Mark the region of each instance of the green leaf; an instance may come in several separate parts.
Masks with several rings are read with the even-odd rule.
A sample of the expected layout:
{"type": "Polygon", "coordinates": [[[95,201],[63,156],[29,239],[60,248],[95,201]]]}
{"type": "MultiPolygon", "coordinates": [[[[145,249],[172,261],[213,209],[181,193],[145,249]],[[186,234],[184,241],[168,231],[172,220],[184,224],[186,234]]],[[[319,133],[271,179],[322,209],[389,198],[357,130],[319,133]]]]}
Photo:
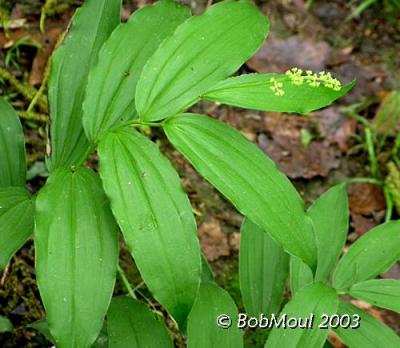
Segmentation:
{"type": "Polygon", "coordinates": [[[98,63],[89,76],[86,98],[83,106],[84,110],[83,124],[89,139],[96,141],[110,129],[122,124],[136,117],[135,101],[134,97],[137,83],[144,65],[165,38],[171,35],[176,28],[180,24],[190,16],[190,9],[173,1],[165,0],[158,2],[152,6],[145,7],[135,12],[126,24],[120,24],[103,46],[99,54],[98,63]]]}
{"type": "Polygon", "coordinates": [[[312,272],[310,268],[303,262],[299,258],[292,256],[290,259],[290,286],[292,295],[296,294],[299,290],[314,282],[314,277],[312,272]]]}
{"type": "Polygon", "coordinates": [[[239,132],[221,122],[202,115],[192,114],[184,114],[167,120],[164,127],[169,140],[192,164],[200,174],[204,177],[228,198],[242,214],[246,216],[269,234],[287,252],[300,258],[313,268],[316,264],[316,251],[311,219],[305,214],[302,200],[298,193],[285,175],[277,169],[275,163],[271,160],[255,145],[250,142],[239,132]]]}
{"type": "Polygon", "coordinates": [[[17,186],[24,186],[26,179],[26,168],[25,147],[23,130],[17,114],[10,104],[9,104],[0,96],[0,112],[1,116],[0,121],[0,157],[1,161],[0,170],[0,187],[17,186]]]}
{"type": "MultiPolygon", "coordinates": [[[[55,345],[55,340],[52,335],[49,329],[48,324],[46,320],[39,320],[27,326],[30,328],[32,328],[36,330],[42,334],[47,340],[55,345]]],[[[91,346],[91,348],[95,348],[106,347],[108,348],[108,340],[107,333],[105,329],[105,325],[103,324],[102,330],[101,330],[99,335],[96,340],[91,346]]]]}
{"type": "Polygon", "coordinates": [[[72,20],[72,26],[64,41],[52,56],[49,84],[49,95],[50,111],[52,119],[51,126],[51,156],[48,164],[51,171],[61,166],[75,165],[84,160],[90,150],[90,146],[82,128],[82,107],[89,71],[96,62],[99,50],[110,34],[119,23],[120,17],[121,0],[86,0],[82,7],[78,9],[72,20]]]}
{"type": "Polygon", "coordinates": [[[33,204],[29,196],[29,194],[23,187],[10,187],[6,188],[0,188],[0,270],[2,270],[7,264],[16,251],[22,247],[32,233],[34,225],[34,213],[33,204]]]}
{"type": "Polygon", "coordinates": [[[136,90],[136,107],[141,118],[145,120],[159,120],[179,113],[198,101],[202,95],[215,84],[231,75],[247,60],[252,56],[265,39],[269,28],[268,21],[253,3],[242,1],[223,1],[212,6],[202,15],[193,17],[178,27],[173,36],[165,40],[145,65],[136,90]]]}
{"type": "Polygon", "coordinates": [[[202,252],[201,257],[201,262],[202,260],[201,267],[202,271],[201,276],[201,282],[206,283],[204,282],[208,282],[215,283],[215,281],[212,269],[207,259],[202,252]]]}
{"type": "Polygon", "coordinates": [[[278,314],[283,298],[289,267],[289,256],[284,252],[282,248],[273,241],[271,237],[248,219],[245,219],[241,228],[241,233],[239,263],[240,286],[243,303],[247,313],[252,316],[258,316],[262,313],[268,316],[273,313],[278,314]]]}
{"type": "Polygon", "coordinates": [[[48,324],[46,320],[39,320],[27,326],[34,329],[41,333],[48,341],[54,344],[55,344],[55,341],[51,334],[50,330],[49,329],[48,324]]]}
{"type": "Polygon", "coordinates": [[[343,256],[336,269],[333,276],[333,286],[337,289],[345,290],[349,288],[354,284],[358,283],[365,280],[371,279],[382,273],[386,272],[396,261],[400,260],[400,220],[386,223],[378,226],[365,234],[353,244],[345,255],[343,256]]]}
{"type": "Polygon", "coordinates": [[[323,86],[315,87],[311,87],[306,81],[301,85],[297,85],[292,82],[289,77],[283,74],[272,74],[248,74],[230,78],[220,82],[204,94],[203,98],[224,104],[236,106],[248,109],[252,109],[273,112],[291,112],[304,114],[319,109],[328,105],[348,92],[354,86],[355,81],[343,87],[338,91],[323,86]],[[274,85],[271,79],[275,79],[276,83],[282,83],[282,88],[284,95],[279,96],[270,88],[274,85]]]}
{"type": "Polygon", "coordinates": [[[333,187],[314,202],[314,203],[308,210],[308,214],[311,218],[313,222],[318,254],[318,263],[315,278],[316,281],[326,282],[327,281],[339,258],[341,252],[345,244],[347,236],[349,223],[349,215],[348,200],[346,190],[343,185],[338,185],[333,187]]]}
{"type": "Polygon", "coordinates": [[[156,319],[154,314],[142,303],[131,298],[125,297],[117,297],[112,300],[110,308],[108,312],[108,322],[109,348],[133,348],[156,347],[163,348],[174,347],[164,324],[159,320],[156,319]]]}
{"type": "Polygon", "coordinates": [[[236,327],[235,322],[238,317],[238,311],[234,302],[227,292],[215,284],[207,283],[201,285],[195,302],[188,318],[187,339],[187,344],[188,348],[239,348],[243,347],[242,332],[236,327]],[[232,326],[226,329],[220,328],[217,324],[217,318],[221,315],[227,315],[232,321],[232,326]]]}
{"type": "MultiPolygon", "coordinates": [[[[273,328],[265,346],[269,348],[281,347],[288,348],[295,348],[299,347],[316,348],[323,346],[328,334],[328,329],[320,329],[321,317],[324,314],[330,315],[336,313],[338,303],[338,299],[334,290],[320,283],[315,283],[304,288],[297,292],[290,302],[288,302],[281,312],[281,316],[287,314],[287,318],[293,317],[300,318],[310,318],[313,314],[314,318],[312,328],[301,329],[297,327],[293,329],[289,328],[277,327],[273,328]]],[[[303,325],[306,322],[302,320],[303,325]]]]}
{"type": "Polygon", "coordinates": [[[181,186],[178,175],[170,163],[160,152],[155,144],[139,133],[129,128],[125,128],[105,136],[99,145],[100,172],[105,190],[111,201],[112,208],[137,265],[144,280],[156,299],[172,314],[179,324],[183,324],[192,306],[200,282],[201,260],[199,244],[196,234],[196,224],[189,201],[181,186]]]}
{"type": "Polygon", "coordinates": [[[13,330],[13,326],[9,319],[6,318],[2,316],[0,316],[0,334],[3,333],[7,332],[11,332],[13,330]]]}
{"type": "Polygon", "coordinates": [[[342,341],[350,348],[375,348],[379,347],[392,348],[396,348],[400,346],[400,338],[387,326],[369,314],[346,302],[339,301],[338,315],[350,315],[350,316],[355,324],[354,316],[358,316],[360,319],[359,327],[354,329],[348,328],[338,328],[334,330],[339,336],[342,341]]]}
{"type": "Polygon", "coordinates": [[[352,286],[349,291],[349,294],[354,297],[362,300],[377,306],[395,311],[400,313],[400,280],[388,279],[374,279],[358,283],[352,286]]]}
{"type": "Polygon", "coordinates": [[[118,238],[117,227],[110,210],[108,201],[102,189],[100,179],[91,171],[82,167],[72,172],[66,169],[59,169],[52,173],[36,200],[35,242],[37,279],[41,296],[46,310],[49,329],[59,347],[89,347],[95,340],[102,327],[104,317],[111,299],[115,279],[118,256],[118,238]]]}

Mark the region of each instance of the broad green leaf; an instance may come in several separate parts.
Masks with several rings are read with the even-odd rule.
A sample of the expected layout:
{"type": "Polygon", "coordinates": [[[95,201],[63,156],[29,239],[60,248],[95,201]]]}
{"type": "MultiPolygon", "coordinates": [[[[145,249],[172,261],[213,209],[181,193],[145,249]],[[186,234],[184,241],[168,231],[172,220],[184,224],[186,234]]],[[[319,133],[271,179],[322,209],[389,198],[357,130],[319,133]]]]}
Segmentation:
{"type": "Polygon", "coordinates": [[[202,271],[201,276],[201,282],[205,283],[206,282],[215,282],[213,272],[211,267],[206,257],[205,257],[203,253],[201,255],[201,262],[202,260],[201,267],[202,271]]]}
{"type": "Polygon", "coordinates": [[[282,302],[289,269],[289,255],[284,252],[282,248],[273,241],[269,235],[248,219],[245,219],[241,228],[239,263],[240,286],[243,303],[247,313],[252,316],[258,316],[263,313],[268,316],[273,313],[278,314],[282,302]]]}
{"type": "Polygon", "coordinates": [[[184,114],[167,120],[164,127],[169,140],[192,164],[200,174],[204,177],[228,198],[242,214],[246,216],[269,234],[285,250],[291,254],[297,256],[313,268],[316,264],[316,251],[314,237],[310,218],[305,214],[302,200],[298,193],[285,175],[277,169],[275,163],[270,159],[255,145],[250,142],[239,132],[221,122],[202,115],[192,114],[184,114]]]}
{"type": "Polygon", "coordinates": [[[107,327],[106,322],[103,322],[103,326],[96,340],[92,345],[91,348],[109,348],[108,336],[107,331],[107,327]]]}
{"type": "Polygon", "coordinates": [[[183,324],[193,303],[200,282],[201,260],[199,244],[196,234],[196,224],[189,201],[181,186],[178,175],[170,163],[160,152],[155,144],[139,133],[129,128],[125,128],[105,136],[99,145],[100,172],[105,190],[111,201],[111,206],[142,276],[153,295],[172,314],[179,324],[183,324]]]}
{"type": "Polygon", "coordinates": [[[187,344],[188,348],[239,348],[243,347],[242,332],[236,327],[236,323],[238,316],[238,311],[234,302],[227,292],[215,284],[207,283],[201,285],[195,302],[188,318],[187,331],[187,344]],[[233,325],[228,328],[222,328],[217,325],[217,318],[222,315],[230,316],[229,317],[233,325]]]}
{"type": "MultiPolygon", "coordinates": [[[[273,348],[277,347],[282,348],[295,348],[299,347],[316,348],[323,346],[328,334],[328,329],[320,329],[321,319],[322,314],[326,314],[330,315],[336,313],[338,305],[338,299],[334,290],[320,283],[315,283],[304,288],[297,292],[290,302],[288,302],[282,310],[280,318],[285,314],[288,318],[293,317],[305,319],[314,316],[312,328],[302,329],[298,327],[293,329],[286,327],[273,328],[265,346],[267,348],[273,348]]],[[[302,324],[310,324],[310,321],[302,320],[302,324]]]]}
{"type": "Polygon", "coordinates": [[[96,62],[99,50],[108,37],[120,21],[120,14],[121,0],[86,0],[82,7],[78,9],[72,20],[72,25],[63,42],[53,55],[51,61],[51,67],[49,83],[49,95],[50,111],[52,119],[51,126],[51,156],[48,164],[51,171],[61,166],[75,165],[84,160],[90,150],[90,146],[82,128],[82,118],[83,112],[82,107],[89,71],[96,62]]]}
{"type": "Polygon", "coordinates": [[[349,315],[352,320],[352,325],[356,325],[359,320],[358,328],[338,328],[334,330],[345,344],[350,348],[375,348],[379,347],[392,348],[396,348],[400,346],[400,338],[387,326],[369,314],[346,302],[341,301],[339,302],[338,313],[340,315],[349,315]]]}
{"type": "Polygon", "coordinates": [[[346,241],[348,231],[349,219],[348,200],[346,190],[343,185],[337,185],[332,188],[315,201],[313,205],[308,210],[308,215],[312,218],[318,253],[318,263],[315,278],[316,281],[326,282],[335,266],[346,241]]]}
{"type": "Polygon", "coordinates": [[[354,86],[355,82],[342,87],[339,91],[326,87],[322,84],[318,87],[313,87],[308,83],[304,81],[302,85],[297,85],[292,82],[289,77],[283,74],[272,74],[248,74],[230,78],[220,82],[204,94],[203,98],[224,104],[236,106],[244,108],[274,112],[284,112],[307,113],[319,109],[328,105],[348,92],[354,86]],[[276,95],[274,89],[274,82],[283,84],[281,88],[284,92],[284,95],[276,95]]]}
{"type": "Polygon", "coordinates": [[[41,296],[47,313],[47,319],[50,331],[59,347],[89,347],[95,340],[102,327],[104,317],[111,299],[115,279],[118,256],[118,238],[117,227],[110,210],[108,201],[102,189],[100,179],[91,170],[79,168],[74,171],[59,169],[51,174],[46,184],[36,199],[35,243],[37,279],[41,296]]]}
{"type": "Polygon", "coordinates": [[[83,106],[84,110],[83,122],[87,136],[93,141],[97,140],[110,129],[135,118],[136,114],[134,97],[137,83],[144,65],[165,38],[171,35],[176,28],[180,24],[190,16],[190,9],[171,0],[163,0],[152,6],[145,7],[135,12],[126,24],[120,24],[103,46],[99,54],[98,63],[89,75],[86,98],[83,106]]]}
{"type": "Polygon", "coordinates": [[[117,297],[112,300],[108,313],[108,324],[109,348],[136,348],[153,347],[166,348],[173,347],[171,339],[165,326],[161,321],[156,319],[155,315],[142,303],[129,297],[117,297]]]}
{"type": "Polygon", "coordinates": [[[0,316],[0,334],[3,333],[7,332],[11,332],[13,330],[13,326],[9,319],[6,318],[2,316],[0,316]]]}
{"type": "Polygon", "coordinates": [[[333,276],[333,284],[336,289],[344,290],[349,288],[353,285],[362,281],[374,278],[378,275],[387,271],[396,261],[400,260],[400,220],[386,223],[378,226],[366,233],[351,246],[347,253],[343,256],[336,269],[333,276]]]}
{"type": "Polygon", "coordinates": [[[292,256],[290,259],[290,286],[292,295],[296,294],[299,290],[314,282],[314,277],[312,272],[310,268],[303,262],[299,258],[292,256]]]}
{"type": "Polygon", "coordinates": [[[201,95],[218,82],[233,74],[244,62],[252,56],[265,39],[269,28],[268,21],[257,8],[254,4],[244,0],[238,1],[223,1],[208,8],[205,13],[199,16],[194,16],[178,27],[174,34],[163,42],[158,49],[145,65],[136,90],[136,107],[141,118],[145,120],[158,120],[180,113],[199,100],[201,95]]]}
{"type": "Polygon", "coordinates": [[[28,326],[29,327],[34,329],[41,333],[48,341],[54,344],[55,344],[55,341],[51,334],[50,330],[49,329],[48,324],[46,320],[41,320],[33,323],[28,326]]]}
{"type": "MultiPolygon", "coordinates": [[[[28,328],[32,328],[36,330],[42,334],[47,340],[55,345],[55,340],[52,335],[49,329],[48,324],[46,320],[40,320],[28,325],[28,328]]],[[[97,348],[106,347],[108,348],[108,340],[107,333],[105,330],[105,326],[103,323],[103,327],[99,335],[96,340],[91,346],[91,348],[97,348]]]]}
{"type": "Polygon", "coordinates": [[[26,179],[26,168],[25,147],[23,130],[17,114],[10,104],[9,104],[0,96],[0,187],[17,186],[24,186],[26,179]]]}
{"type": "Polygon", "coordinates": [[[374,279],[358,283],[352,286],[349,291],[349,294],[354,297],[375,305],[384,308],[392,310],[400,313],[400,280],[388,279],[374,279]]]}
{"type": "Polygon", "coordinates": [[[16,251],[22,247],[22,246],[33,232],[34,218],[34,213],[33,204],[29,196],[29,194],[23,187],[9,187],[7,188],[0,188],[0,270],[2,270],[7,264],[16,251]]]}

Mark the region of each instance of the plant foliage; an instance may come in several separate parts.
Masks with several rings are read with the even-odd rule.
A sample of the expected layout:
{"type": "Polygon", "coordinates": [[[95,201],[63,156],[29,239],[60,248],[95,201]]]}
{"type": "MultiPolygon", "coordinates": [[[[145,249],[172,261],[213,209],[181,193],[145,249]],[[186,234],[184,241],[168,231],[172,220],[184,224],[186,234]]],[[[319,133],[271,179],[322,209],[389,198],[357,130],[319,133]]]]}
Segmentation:
{"type": "MultiPolygon", "coordinates": [[[[329,73],[291,69],[284,74],[253,74],[233,76],[264,42],[269,30],[268,19],[249,0],[223,1],[211,6],[202,15],[192,16],[188,8],[169,0],[163,0],[135,12],[125,24],[120,23],[120,0],[86,0],[74,17],[70,28],[52,57],[49,90],[51,122],[50,152],[47,163],[51,175],[44,186],[33,199],[25,189],[26,165],[22,128],[15,112],[7,102],[0,98],[0,267],[4,268],[10,258],[28,238],[34,228],[37,280],[48,318],[36,326],[61,347],[95,347],[106,315],[109,347],[174,346],[165,325],[146,305],[134,298],[112,296],[118,264],[118,232],[119,228],[146,285],[152,295],[166,310],[186,338],[188,347],[224,348],[243,347],[243,335],[234,321],[239,311],[230,295],[215,283],[207,261],[201,255],[192,208],[176,171],[154,142],[143,134],[144,126],[162,129],[173,146],[245,216],[240,249],[240,286],[245,309],[250,314],[306,316],[313,312],[317,318],[316,326],[309,330],[286,330],[278,327],[268,331],[266,347],[323,347],[331,328],[351,347],[377,347],[379,339],[388,347],[399,347],[399,338],[385,325],[341,299],[341,295],[346,294],[385,308],[399,311],[399,281],[374,279],[400,258],[400,221],[389,222],[374,229],[360,238],[338,262],[348,232],[348,204],[344,186],[336,186],[323,195],[306,211],[302,198],[288,179],[265,154],[238,131],[208,116],[185,112],[189,107],[203,99],[255,110],[307,113],[328,105],[352,89],[354,82],[344,86],[329,73]],[[359,330],[346,330],[336,327],[320,330],[321,314],[358,314],[365,323],[359,330]],[[99,158],[99,174],[83,165],[85,161],[97,149],[99,158]],[[291,280],[292,297],[281,310],[288,272],[291,280]],[[219,328],[215,319],[224,313],[233,320],[231,327],[219,328]]],[[[2,331],[11,330],[10,322],[1,317],[2,331]]]]}

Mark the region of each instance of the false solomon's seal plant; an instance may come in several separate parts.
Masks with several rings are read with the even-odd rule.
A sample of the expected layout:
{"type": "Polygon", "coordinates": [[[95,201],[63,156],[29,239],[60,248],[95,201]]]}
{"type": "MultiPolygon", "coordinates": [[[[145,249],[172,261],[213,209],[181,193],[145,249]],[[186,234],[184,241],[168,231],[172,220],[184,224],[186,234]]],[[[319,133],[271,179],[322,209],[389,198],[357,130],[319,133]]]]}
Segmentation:
{"type": "MultiPolygon", "coordinates": [[[[0,267],[4,268],[12,256],[34,232],[37,280],[47,316],[48,327],[57,347],[90,347],[101,331],[106,314],[109,347],[173,347],[164,323],[156,319],[146,305],[130,297],[112,298],[118,262],[118,234],[120,229],[143,279],[155,299],[165,308],[187,338],[187,346],[204,348],[243,347],[242,332],[234,327],[224,330],[216,326],[216,317],[221,314],[237,315],[236,306],[227,293],[206,277],[207,265],[202,259],[192,209],[175,169],[154,143],[140,132],[143,126],[160,127],[177,150],[246,217],[251,227],[244,227],[241,255],[241,282],[244,302],[250,314],[261,308],[266,313],[279,311],[289,254],[299,271],[291,273],[308,277],[307,286],[296,294],[287,311],[313,310],[330,312],[351,310],[337,306],[337,294],[343,292],[369,300],[365,288],[381,285],[372,283],[361,285],[398,259],[399,253],[393,251],[389,262],[378,249],[380,266],[366,271],[361,261],[353,262],[367,248],[361,240],[352,247],[358,250],[346,254],[334,273],[333,284],[338,291],[317,282],[326,282],[343,244],[344,234],[337,241],[330,233],[336,222],[326,223],[326,211],[305,211],[301,197],[286,177],[265,154],[236,130],[210,117],[186,112],[189,107],[204,99],[238,107],[268,111],[307,113],[330,104],[351,89],[353,84],[343,86],[328,73],[304,71],[296,67],[285,74],[253,74],[231,77],[262,45],[269,31],[268,19],[249,1],[224,1],[209,7],[202,15],[192,16],[188,8],[171,0],[163,0],[134,12],[126,24],[120,23],[120,0],[86,0],[73,18],[71,27],[51,59],[49,97],[51,122],[48,160],[49,178],[38,194],[32,197],[25,188],[26,164],[22,129],[15,111],[4,99],[0,99],[0,267]],[[99,159],[99,174],[84,165],[87,157],[97,149],[99,159]],[[253,270],[245,260],[259,255],[262,246],[270,259],[259,257],[253,270]],[[251,307],[252,300],[271,299],[271,307],[251,307]],[[329,247],[336,251],[327,260],[324,256],[329,247]]],[[[295,336],[308,347],[321,347],[328,331],[294,331],[289,333],[271,333],[271,347],[295,336]]],[[[398,248],[397,223],[390,223],[364,237],[372,246],[381,235],[391,235],[398,248]]],[[[377,329],[379,325],[371,321],[370,326],[377,329]]]]}

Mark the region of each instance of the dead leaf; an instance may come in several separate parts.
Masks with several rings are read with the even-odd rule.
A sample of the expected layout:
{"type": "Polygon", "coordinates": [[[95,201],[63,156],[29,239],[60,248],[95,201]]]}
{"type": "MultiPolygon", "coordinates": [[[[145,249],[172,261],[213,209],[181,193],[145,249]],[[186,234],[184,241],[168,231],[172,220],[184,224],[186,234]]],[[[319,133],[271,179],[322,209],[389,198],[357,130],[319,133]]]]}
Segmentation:
{"type": "Polygon", "coordinates": [[[211,217],[201,224],[198,230],[198,234],[200,239],[200,244],[203,251],[209,261],[214,261],[222,256],[230,256],[230,249],[227,236],[222,230],[219,222],[216,218],[211,217]]]}
{"type": "Polygon", "coordinates": [[[334,331],[330,331],[328,335],[328,341],[331,343],[334,348],[346,348],[346,347],[342,342],[339,337],[334,331]]]}
{"type": "Polygon", "coordinates": [[[49,28],[45,31],[45,35],[39,37],[39,43],[41,47],[38,51],[33,61],[30,75],[29,80],[30,85],[38,85],[42,83],[46,66],[54,48],[57,42],[59,36],[63,31],[63,29],[59,27],[49,28]]]}
{"type": "Polygon", "coordinates": [[[4,32],[0,32],[0,46],[4,49],[8,49],[21,39],[28,37],[27,44],[32,44],[40,46],[33,61],[29,81],[30,85],[36,85],[41,84],[45,68],[59,36],[63,32],[67,26],[72,12],[68,12],[59,19],[53,19],[46,21],[46,32],[42,33],[39,28],[37,23],[29,23],[26,28],[21,28],[10,31],[10,36],[6,36],[4,32]]]}
{"type": "Polygon", "coordinates": [[[378,221],[377,223],[372,216],[368,217],[361,215],[362,214],[351,213],[351,226],[354,230],[355,234],[359,236],[364,234],[370,230],[378,225],[378,221]]]}
{"type": "Polygon", "coordinates": [[[240,247],[240,240],[241,236],[240,233],[233,233],[232,235],[231,233],[230,243],[231,249],[235,251],[239,251],[240,247]]]}
{"type": "Polygon", "coordinates": [[[347,103],[347,104],[356,103],[368,96],[377,96],[382,89],[382,80],[385,76],[384,73],[374,66],[363,64],[352,55],[350,55],[348,60],[335,67],[334,71],[335,75],[340,77],[340,80],[344,83],[348,83],[357,78],[356,86],[348,93],[343,97],[343,101],[347,103]]]}
{"type": "Polygon", "coordinates": [[[293,67],[299,67],[303,69],[310,69],[316,71],[324,70],[325,66],[330,58],[332,50],[330,46],[324,42],[317,42],[305,37],[298,35],[290,37],[287,39],[280,39],[270,35],[262,47],[246,64],[253,70],[261,73],[272,72],[283,72],[293,67]]]}
{"type": "Polygon", "coordinates": [[[312,141],[307,148],[302,144],[301,137],[301,129],[305,128],[312,132],[318,132],[319,125],[313,119],[304,117],[273,113],[265,113],[265,127],[268,132],[260,134],[258,141],[259,146],[276,162],[278,167],[287,175],[291,178],[302,178],[325,177],[329,174],[330,170],[339,167],[338,150],[334,147],[329,139],[321,139],[312,141]]]}
{"type": "Polygon", "coordinates": [[[358,308],[368,313],[373,316],[377,319],[382,322],[384,322],[383,318],[382,313],[380,310],[374,309],[372,305],[368,303],[361,300],[352,300],[349,302],[358,308]]]}
{"type": "Polygon", "coordinates": [[[349,199],[350,209],[352,213],[366,215],[371,215],[372,213],[381,211],[385,209],[385,200],[384,195],[382,190],[379,186],[366,183],[355,183],[350,186],[349,191],[349,199]]]}
{"type": "Polygon", "coordinates": [[[399,279],[400,281],[400,262],[398,262],[394,264],[388,271],[381,275],[383,278],[390,279],[399,279]]]}
{"type": "Polygon", "coordinates": [[[349,140],[354,133],[356,132],[357,122],[356,120],[349,118],[340,113],[340,107],[332,106],[333,107],[328,107],[313,113],[312,119],[319,123],[319,128],[320,136],[328,141],[332,144],[336,144],[342,152],[346,152],[350,147],[349,140]]]}

